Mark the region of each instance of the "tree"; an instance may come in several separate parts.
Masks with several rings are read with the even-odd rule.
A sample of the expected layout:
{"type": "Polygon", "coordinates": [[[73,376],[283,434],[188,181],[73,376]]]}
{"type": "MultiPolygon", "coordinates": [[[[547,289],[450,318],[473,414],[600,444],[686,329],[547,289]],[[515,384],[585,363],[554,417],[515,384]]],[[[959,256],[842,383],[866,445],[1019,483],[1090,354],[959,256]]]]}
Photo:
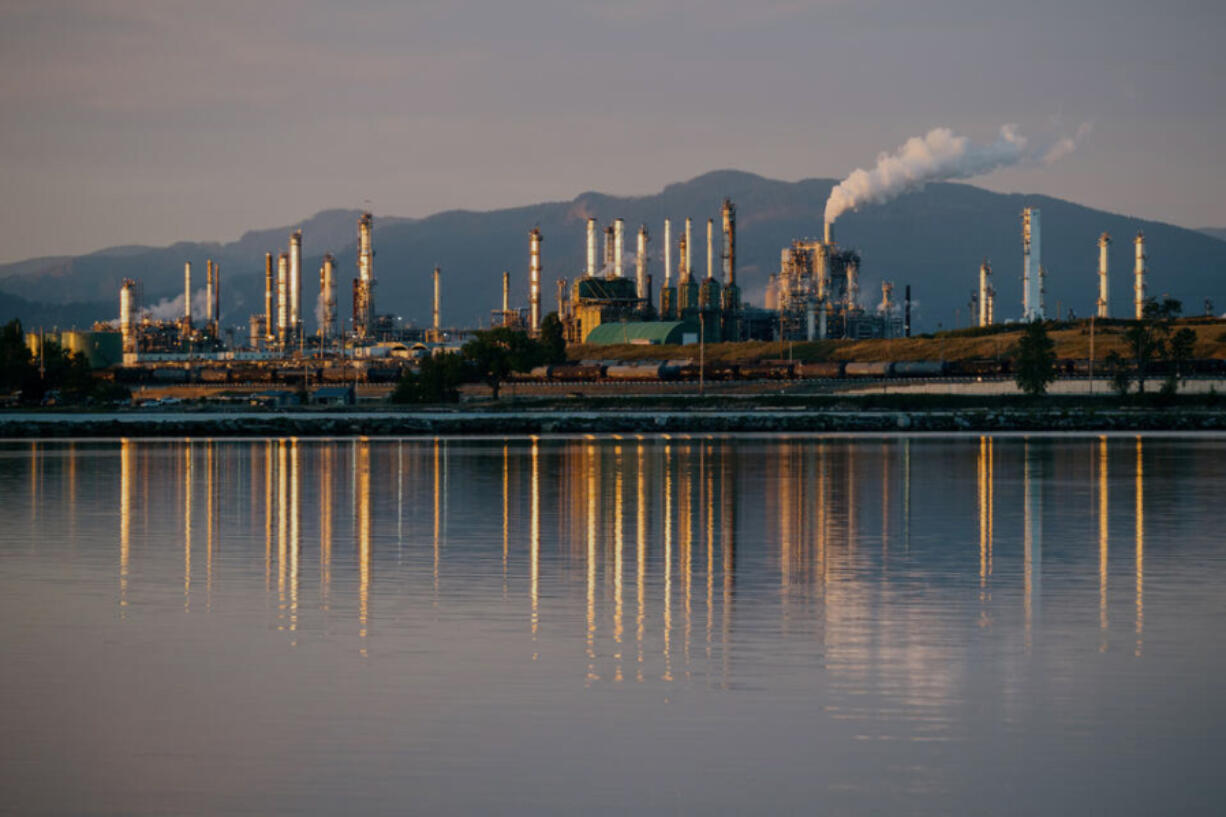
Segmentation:
{"type": "Polygon", "coordinates": [[[476,376],[490,386],[494,399],[498,399],[502,382],[514,371],[527,371],[545,361],[545,354],[541,345],[529,337],[525,332],[503,327],[478,332],[464,345],[462,352],[476,376]]]}
{"type": "Polygon", "coordinates": [[[566,359],[566,344],[564,336],[563,325],[556,312],[550,312],[542,320],[539,336],[539,343],[542,348],[543,362],[550,364],[564,363],[566,359]]]}
{"type": "Polygon", "coordinates": [[[1048,336],[1042,322],[1036,320],[1029,324],[1019,343],[1015,371],[1015,382],[1024,392],[1033,397],[1043,396],[1046,392],[1048,384],[1056,379],[1054,343],[1048,336]]]}
{"type": "Polygon", "coordinates": [[[1150,363],[1156,358],[1166,356],[1168,340],[1175,320],[1181,312],[1181,302],[1176,299],[1167,298],[1160,302],[1150,299],[1144,305],[1141,319],[1133,322],[1124,333],[1125,340],[1132,354],[1134,361],[1139,394],[1143,394],[1145,390],[1146,373],[1150,363]]]}
{"type": "Polygon", "coordinates": [[[459,386],[465,379],[464,362],[459,354],[451,352],[428,357],[422,360],[417,371],[405,371],[391,397],[392,402],[401,404],[459,402],[459,386]]]}
{"type": "Polygon", "coordinates": [[[23,328],[19,320],[14,319],[0,328],[0,389],[9,392],[20,390],[25,399],[39,399],[42,391],[37,368],[33,365],[30,352],[26,345],[23,328]]]}
{"type": "Polygon", "coordinates": [[[1167,344],[1170,367],[1164,389],[1171,394],[1175,393],[1182,378],[1186,364],[1193,358],[1196,335],[1192,329],[1185,327],[1174,333],[1167,344]]]}
{"type": "Polygon", "coordinates": [[[1104,360],[1110,375],[1112,389],[1122,398],[1128,395],[1131,384],[1131,375],[1127,363],[1118,351],[1111,351],[1104,360]]]}

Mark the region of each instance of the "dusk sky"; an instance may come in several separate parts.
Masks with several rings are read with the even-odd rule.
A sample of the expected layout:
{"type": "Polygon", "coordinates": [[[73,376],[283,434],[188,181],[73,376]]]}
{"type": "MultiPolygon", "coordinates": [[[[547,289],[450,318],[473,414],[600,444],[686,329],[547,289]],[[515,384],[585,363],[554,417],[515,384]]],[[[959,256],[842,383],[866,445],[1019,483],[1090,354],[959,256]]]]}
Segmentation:
{"type": "Polygon", "coordinates": [[[738,168],[777,178],[840,177],[938,125],[986,142],[1007,122],[1034,136],[1071,134],[1087,122],[1093,127],[1075,153],[1054,166],[1000,171],[975,182],[991,189],[1051,194],[1103,209],[1190,226],[1226,226],[1226,165],[1220,157],[1226,125],[1226,12],[1221,1],[1175,0],[1161,3],[1049,0],[1013,3],[755,0],[588,2],[584,0],[528,0],[521,2],[350,0],[210,0],[8,0],[0,11],[0,186],[0,260],[83,252],[117,244],[236,239],[245,230],[290,224],[328,207],[370,207],[376,214],[419,216],[450,208],[486,209],[572,197],[586,190],[639,195],[717,168],[738,168]]]}

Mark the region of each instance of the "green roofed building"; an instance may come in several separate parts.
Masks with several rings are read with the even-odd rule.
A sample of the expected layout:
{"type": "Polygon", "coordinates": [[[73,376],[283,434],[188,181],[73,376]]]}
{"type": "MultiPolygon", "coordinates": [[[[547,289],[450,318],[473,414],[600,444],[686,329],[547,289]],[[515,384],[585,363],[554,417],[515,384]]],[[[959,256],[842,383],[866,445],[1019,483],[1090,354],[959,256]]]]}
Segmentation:
{"type": "Polygon", "coordinates": [[[697,324],[687,321],[655,321],[651,322],[617,322],[603,323],[596,327],[588,334],[585,342],[589,344],[605,345],[628,344],[675,345],[698,342],[699,329],[697,324]]]}

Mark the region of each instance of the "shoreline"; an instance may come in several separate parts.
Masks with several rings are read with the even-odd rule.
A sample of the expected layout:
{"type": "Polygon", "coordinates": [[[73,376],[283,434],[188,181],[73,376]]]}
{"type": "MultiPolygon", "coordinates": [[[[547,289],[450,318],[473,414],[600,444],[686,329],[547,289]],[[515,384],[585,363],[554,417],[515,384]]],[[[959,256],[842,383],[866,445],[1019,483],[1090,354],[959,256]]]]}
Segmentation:
{"type": "Polygon", "coordinates": [[[252,437],[275,436],[320,437],[353,436],[513,436],[566,434],[631,434],[692,433],[730,434],[889,432],[893,433],[1030,432],[1226,431],[1226,411],[1213,409],[980,408],[909,410],[830,410],[794,409],[654,411],[632,410],[402,411],[222,413],[186,412],[90,414],[0,414],[0,439],[163,437],[252,437]]]}

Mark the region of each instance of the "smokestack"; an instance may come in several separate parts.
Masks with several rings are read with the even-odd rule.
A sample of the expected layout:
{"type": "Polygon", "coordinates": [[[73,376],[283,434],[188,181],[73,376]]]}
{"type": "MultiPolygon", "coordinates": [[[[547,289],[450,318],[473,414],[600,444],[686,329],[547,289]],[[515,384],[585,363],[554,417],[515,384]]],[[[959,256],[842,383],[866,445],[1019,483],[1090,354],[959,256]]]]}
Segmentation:
{"type": "Polygon", "coordinates": [[[433,301],[433,329],[437,334],[441,329],[441,269],[436,266],[433,272],[433,286],[434,290],[433,301]]]}
{"type": "Polygon", "coordinates": [[[558,315],[561,320],[566,314],[566,290],[567,282],[565,278],[559,278],[557,282],[558,315]]]}
{"type": "Polygon", "coordinates": [[[991,268],[986,257],[981,264],[979,272],[978,314],[978,326],[983,327],[990,326],[992,322],[991,307],[991,288],[990,284],[991,268]]]}
{"type": "Polygon", "coordinates": [[[209,325],[212,321],[214,277],[213,261],[209,258],[206,262],[206,286],[205,323],[206,329],[211,328],[209,325]]]}
{"type": "Polygon", "coordinates": [[[1041,251],[1040,212],[1038,208],[1024,208],[1023,213],[1023,248],[1024,252],[1023,265],[1023,319],[1027,321],[1044,319],[1041,293],[1042,285],[1040,273],[1041,261],[1041,251]]]}
{"type": "Polygon", "coordinates": [[[288,288],[289,266],[289,258],[287,253],[280,253],[278,257],[277,276],[277,339],[283,346],[286,342],[289,325],[288,288]]]}
{"type": "Polygon", "coordinates": [[[214,264],[214,281],[212,311],[212,321],[214,325],[214,330],[217,331],[220,324],[220,297],[221,287],[220,264],[214,264]]]}
{"type": "Polygon", "coordinates": [[[587,218],[587,262],[585,275],[590,278],[596,274],[597,254],[597,223],[594,217],[587,218]]]}
{"type": "Polygon", "coordinates": [[[624,221],[621,217],[614,220],[613,255],[613,273],[616,277],[620,278],[624,276],[623,260],[624,252],[624,221]]]}
{"type": "Polygon", "coordinates": [[[911,293],[911,287],[908,283],[905,287],[904,318],[904,336],[908,338],[911,337],[911,306],[912,302],[911,293]]]}
{"type": "Polygon", "coordinates": [[[671,285],[671,227],[669,219],[664,219],[664,281],[663,286],[666,288],[671,285]]]}
{"type": "Polygon", "coordinates": [[[192,323],[191,300],[191,262],[185,262],[184,273],[185,298],[184,309],[184,324],[186,329],[190,330],[192,323]]]}
{"type": "Polygon", "coordinates": [[[321,288],[320,297],[321,308],[319,332],[322,340],[328,340],[335,332],[336,310],[336,294],[334,256],[330,253],[324,255],[320,273],[320,284],[321,288]]]}
{"type": "Polygon", "coordinates": [[[613,262],[614,250],[614,229],[611,225],[605,229],[604,246],[601,269],[603,273],[607,275],[611,270],[613,262]]]}
{"type": "Polygon", "coordinates": [[[542,238],[539,228],[534,228],[530,233],[530,321],[529,330],[534,334],[539,331],[540,323],[540,295],[541,273],[540,245],[542,238]]]}
{"type": "Polygon", "coordinates": [[[507,318],[510,312],[510,275],[509,271],[504,271],[502,277],[502,310],[504,318],[504,325],[506,324],[507,318]]]}
{"type": "Polygon", "coordinates": [[[714,251],[713,247],[714,225],[713,219],[709,218],[707,222],[707,280],[714,279],[714,251]]]}
{"type": "Polygon", "coordinates": [[[1108,249],[1111,239],[1107,232],[1103,232],[1098,240],[1099,256],[1099,267],[1098,271],[1099,283],[1099,293],[1097,303],[1097,318],[1104,319],[1109,317],[1108,262],[1108,249]]]}
{"type": "Polygon", "coordinates": [[[648,233],[645,224],[640,227],[637,238],[636,255],[636,295],[639,300],[650,300],[650,283],[646,272],[647,266],[647,253],[648,233]]]}
{"type": "Polygon", "coordinates": [[[816,254],[815,275],[817,279],[816,283],[817,295],[818,300],[824,302],[827,297],[827,287],[829,279],[829,257],[830,245],[819,243],[815,249],[816,254]]]}
{"type": "Polygon", "coordinates": [[[730,286],[735,285],[735,207],[730,199],[725,199],[722,206],[723,238],[724,242],[723,257],[724,268],[723,273],[725,284],[730,286]]]}
{"type": "Polygon", "coordinates": [[[122,352],[126,354],[136,352],[135,335],[135,282],[130,279],[124,279],[121,284],[120,301],[120,314],[119,318],[121,333],[122,352]]]}
{"type": "Polygon", "coordinates": [[[830,245],[834,243],[833,234],[833,221],[827,220],[824,224],[824,244],[830,245]]]}
{"type": "Polygon", "coordinates": [[[264,294],[265,316],[265,341],[270,342],[274,339],[275,331],[273,305],[273,294],[274,290],[272,253],[265,253],[265,290],[264,294]]]}
{"type": "Polygon", "coordinates": [[[1135,320],[1141,320],[1144,316],[1145,294],[1146,257],[1144,247],[1144,234],[1139,230],[1134,240],[1135,248],[1135,267],[1134,294],[1135,320]]]}
{"type": "Polygon", "coordinates": [[[846,274],[846,307],[850,309],[854,308],[857,304],[859,292],[858,275],[858,262],[853,257],[847,261],[845,266],[846,274]]]}

